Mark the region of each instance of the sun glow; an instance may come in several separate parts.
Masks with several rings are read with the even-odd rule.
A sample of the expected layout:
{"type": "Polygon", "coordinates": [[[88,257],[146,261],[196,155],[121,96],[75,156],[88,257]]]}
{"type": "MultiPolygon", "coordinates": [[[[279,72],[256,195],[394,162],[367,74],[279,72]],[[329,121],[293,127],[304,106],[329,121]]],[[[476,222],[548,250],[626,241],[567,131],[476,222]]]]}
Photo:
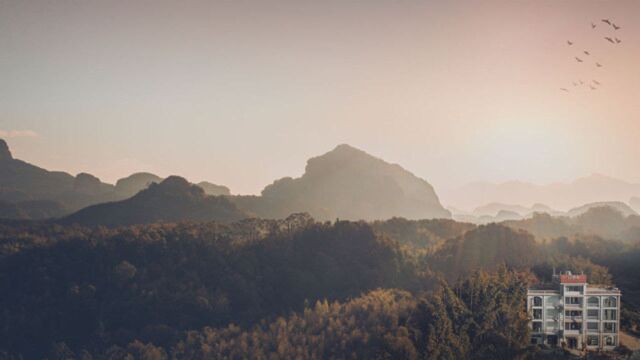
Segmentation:
{"type": "Polygon", "coordinates": [[[569,171],[575,164],[571,159],[576,149],[575,139],[567,135],[567,131],[561,127],[530,119],[525,120],[517,120],[501,121],[486,130],[485,136],[480,137],[474,145],[474,151],[479,154],[479,166],[492,169],[495,178],[486,180],[501,181],[513,177],[513,173],[517,174],[516,178],[529,180],[531,173],[553,173],[549,180],[557,179],[559,169],[562,175],[569,176],[569,171]]]}

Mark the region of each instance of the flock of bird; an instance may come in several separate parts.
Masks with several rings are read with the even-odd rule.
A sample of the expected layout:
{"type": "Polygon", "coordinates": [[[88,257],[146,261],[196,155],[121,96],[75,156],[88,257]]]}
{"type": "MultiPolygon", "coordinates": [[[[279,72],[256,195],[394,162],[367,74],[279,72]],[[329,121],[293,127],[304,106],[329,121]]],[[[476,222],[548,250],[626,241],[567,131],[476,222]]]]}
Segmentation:
{"type": "MultiPolygon", "coordinates": [[[[598,80],[593,80],[586,82],[582,80],[574,81],[571,83],[575,87],[583,86],[587,85],[591,90],[596,90],[602,85],[598,80]]],[[[576,63],[585,63],[585,61],[594,58],[589,50],[584,50],[578,55],[574,56],[576,63]]],[[[617,25],[609,19],[602,19],[601,22],[607,26],[612,27],[615,33],[623,27],[617,25]]],[[[622,43],[622,40],[615,36],[604,36],[603,39],[612,44],[615,45],[622,43]]],[[[593,60],[588,62],[593,64],[596,68],[602,68],[603,66],[600,62],[593,60]]],[[[598,24],[591,22],[591,29],[594,30],[598,27],[598,24]]],[[[567,40],[567,46],[573,46],[574,42],[570,40],[567,40]]],[[[569,88],[563,87],[559,89],[566,92],[570,92],[569,88]]]]}

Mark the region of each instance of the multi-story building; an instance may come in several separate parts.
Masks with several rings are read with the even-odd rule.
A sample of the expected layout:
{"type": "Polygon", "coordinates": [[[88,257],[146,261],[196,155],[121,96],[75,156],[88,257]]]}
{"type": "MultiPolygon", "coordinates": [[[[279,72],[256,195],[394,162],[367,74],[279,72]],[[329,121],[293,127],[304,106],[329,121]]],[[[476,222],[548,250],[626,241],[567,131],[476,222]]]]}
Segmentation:
{"type": "Polygon", "coordinates": [[[546,344],[550,346],[565,346],[569,348],[578,349],[594,350],[598,349],[609,350],[619,345],[619,332],[620,302],[621,292],[617,288],[596,286],[587,284],[587,275],[575,275],[568,272],[559,274],[554,273],[552,283],[535,287],[528,289],[527,300],[527,309],[531,319],[531,342],[535,344],[546,344]]]}

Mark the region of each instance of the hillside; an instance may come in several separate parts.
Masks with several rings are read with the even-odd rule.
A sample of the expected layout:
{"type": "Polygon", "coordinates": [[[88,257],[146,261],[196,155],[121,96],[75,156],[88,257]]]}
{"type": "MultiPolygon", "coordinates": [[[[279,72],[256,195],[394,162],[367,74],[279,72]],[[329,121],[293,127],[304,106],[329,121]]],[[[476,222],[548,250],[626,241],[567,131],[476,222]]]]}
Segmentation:
{"type": "Polygon", "coordinates": [[[535,214],[530,218],[503,222],[502,224],[513,228],[528,231],[539,239],[551,239],[561,237],[570,237],[580,234],[589,234],[612,240],[633,241],[637,240],[637,235],[640,231],[640,216],[630,213],[626,215],[616,207],[605,204],[600,206],[585,206],[575,211],[576,216],[552,216],[548,214],[535,214]]]}
{"type": "Polygon", "coordinates": [[[308,160],[305,172],[300,178],[283,178],[266,187],[260,197],[238,197],[234,199],[241,208],[263,217],[274,218],[281,218],[296,212],[308,212],[315,218],[325,220],[341,219],[364,220],[388,219],[395,216],[411,219],[442,218],[450,218],[450,212],[443,208],[433,188],[429,183],[407,171],[398,165],[388,163],[365,152],[347,145],[340,145],[326,154],[308,160]]]}
{"type": "Polygon", "coordinates": [[[208,221],[230,222],[245,218],[245,214],[226,198],[206,195],[203,189],[189,183],[184,179],[176,176],[171,176],[158,184],[152,183],[149,187],[130,198],[123,201],[94,205],[79,211],[61,220],[64,224],[77,224],[89,226],[95,226],[99,225],[111,227],[135,224],[143,224],[159,222],[208,221]]]}
{"type": "Polygon", "coordinates": [[[524,231],[512,229],[508,227],[496,224],[480,226],[465,233],[457,238],[448,240],[443,246],[427,258],[427,263],[435,270],[441,271],[450,279],[455,279],[459,276],[480,269],[494,269],[503,264],[516,268],[526,268],[539,260],[536,244],[532,235],[524,231]]]}
{"type": "Polygon", "coordinates": [[[12,219],[33,220],[37,220],[60,217],[69,211],[58,202],[47,200],[28,200],[14,203],[8,202],[0,201],[0,219],[12,219]]]}

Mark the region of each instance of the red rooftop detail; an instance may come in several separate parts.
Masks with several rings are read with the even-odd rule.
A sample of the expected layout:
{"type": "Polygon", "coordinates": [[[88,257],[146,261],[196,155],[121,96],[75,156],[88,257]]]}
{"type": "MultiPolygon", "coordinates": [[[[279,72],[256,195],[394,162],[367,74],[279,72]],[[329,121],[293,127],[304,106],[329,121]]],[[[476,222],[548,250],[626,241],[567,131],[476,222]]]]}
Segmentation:
{"type": "Polygon", "coordinates": [[[561,274],[560,277],[560,283],[571,283],[575,284],[582,283],[587,283],[587,276],[585,275],[562,274],[561,274]]]}

